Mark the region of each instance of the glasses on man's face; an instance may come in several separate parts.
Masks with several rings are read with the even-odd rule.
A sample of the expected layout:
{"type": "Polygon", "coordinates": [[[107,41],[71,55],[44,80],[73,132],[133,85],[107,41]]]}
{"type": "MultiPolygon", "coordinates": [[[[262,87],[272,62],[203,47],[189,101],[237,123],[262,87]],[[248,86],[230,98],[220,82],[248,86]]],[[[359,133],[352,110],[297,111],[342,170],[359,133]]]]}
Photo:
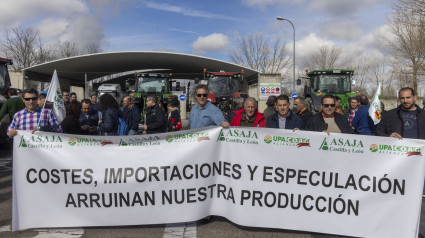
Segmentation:
{"type": "Polygon", "coordinates": [[[197,94],[197,97],[207,97],[209,95],[207,94],[197,94]]]}
{"type": "Polygon", "coordinates": [[[37,99],[37,97],[33,97],[29,98],[24,98],[25,101],[36,101],[37,99]]]}
{"type": "Polygon", "coordinates": [[[335,107],[335,104],[324,104],[322,105],[326,108],[331,107],[335,107]]]}
{"type": "Polygon", "coordinates": [[[68,94],[63,94],[64,97],[68,97],[70,95],[68,94]]]}

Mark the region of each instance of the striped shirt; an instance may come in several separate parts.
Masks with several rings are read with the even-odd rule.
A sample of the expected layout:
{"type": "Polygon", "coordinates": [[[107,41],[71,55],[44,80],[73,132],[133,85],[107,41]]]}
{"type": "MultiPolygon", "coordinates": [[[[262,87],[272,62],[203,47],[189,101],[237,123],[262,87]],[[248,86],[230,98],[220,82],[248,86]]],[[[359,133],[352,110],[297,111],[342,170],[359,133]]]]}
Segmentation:
{"type": "MultiPolygon", "coordinates": [[[[7,130],[8,134],[10,129],[21,130],[31,130],[37,129],[38,122],[40,121],[39,126],[52,125],[60,125],[59,124],[51,110],[44,108],[38,107],[34,112],[30,112],[25,108],[17,112],[14,116],[12,121],[7,130]]],[[[61,127],[59,126],[57,132],[61,133],[61,127]]]]}

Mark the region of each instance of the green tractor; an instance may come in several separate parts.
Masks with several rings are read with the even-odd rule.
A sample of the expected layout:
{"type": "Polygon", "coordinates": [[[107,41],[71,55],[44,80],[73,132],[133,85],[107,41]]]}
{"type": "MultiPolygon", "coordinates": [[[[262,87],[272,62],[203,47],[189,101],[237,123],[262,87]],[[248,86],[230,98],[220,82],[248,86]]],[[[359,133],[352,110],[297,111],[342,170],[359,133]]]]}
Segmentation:
{"type": "MultiPolygon", "coordinates": [[[[146,112],[146,108],[145,108],[147,96],[154,95],[158,96],[158,101],[162,102],[166,111],[169,101],[175,96],[171,93],[172,83],[175,82],[171,80],[171,74],[159,73],[139,73],[135,72],[135,77],[126,80],[126,91],[129,92],[129,96],[133,98],[135,106],[136,104],[142,113],[142,124],[144,121],[144,116],[146,112]]],[[[179,83],[176,83],[176,90],[179,91],[180,85],[179,83]]]]}
{"type": "MultiPolygon", "coordinates": [[[[306,100],[306,104],[310,109],[313,113],[317,113],[321,108],[321,97],[325,95],[330,94],[341,98],[341,103],[339,108],[343,110],[349,107],[348,98],[353,97],[360,97],[360,95],[351,91],[352,80],[351,79],[354,73],[354,70],[344,69],[323,69],[319,70],[313,70],[307,72],[307,82],[304,87],[304,96],[306,100]]],[[[301,85],[301,79],[297,79],[297,85],[301,85]]]]}

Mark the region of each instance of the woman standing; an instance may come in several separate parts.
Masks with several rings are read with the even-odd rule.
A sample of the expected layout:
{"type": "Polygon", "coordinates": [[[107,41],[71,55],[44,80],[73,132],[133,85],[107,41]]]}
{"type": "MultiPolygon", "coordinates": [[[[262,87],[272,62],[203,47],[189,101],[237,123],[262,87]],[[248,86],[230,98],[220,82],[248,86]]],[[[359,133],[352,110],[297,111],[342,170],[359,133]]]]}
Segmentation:
{"type": "Polygon", "coordinates": [[[176,96],[174,97],[168,105],[167,107],[168,109],[168,124],[167,129],[169,132],[173,131],[177,131],[181,129],[181,121],[179,109],[180,103],[176,96]]]}
{"type": "Polygon", "coordinates": [[[101,135],[109,136],[110,135],[116,135],[118,127],[118,118],[123,116],[121,110],[119,110],[119,105],[118,103],[112,95],[106,93],[101,96],[99,100],[99,104],[100,110],[102,114],[102,118],[99,122],[99,124],[98,128],[100,132],[101,135]]]}

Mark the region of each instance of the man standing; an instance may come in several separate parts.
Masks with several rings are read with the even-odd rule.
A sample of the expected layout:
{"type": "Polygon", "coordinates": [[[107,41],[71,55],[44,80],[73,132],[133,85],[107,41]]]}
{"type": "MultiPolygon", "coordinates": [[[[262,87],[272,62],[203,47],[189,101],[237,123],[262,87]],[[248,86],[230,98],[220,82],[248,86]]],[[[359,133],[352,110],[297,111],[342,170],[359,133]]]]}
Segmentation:
{"type": "Polygon", "coordinates": [[[345,109],[344,111],[344,115],[347,121],[349,121],[349,123],[353,130],[354,129],[355,129],[352,124],[353,119],[356,113],[359,109],[359,99],[356,97],[350,97],[349,100],[349,108],[345,109]]]}
{"type": "Polygon", "coordinates": [[[91,102],[92,110],[97,111],[99,111],[99,103],[97,103],[97,96],[96,94],[92,94],[91,97],[91,102]]]}
{"type": "Polygon", "coordinates": [[[312,114],[308,109],[305,104],[305,98],[304,98],[300,96],[295,98],[293,103],[298,115],[299,116],[303,119],[304,125],[305,125],[312,115],[312,114]]]}
{"type": "Polygon", "coordinates": [[[321,98],[321,106],[322,112],[317,114],[313,115],[307,123],[306,130],[322,132],[329,134],[330,132],[335,133],[343,133],[352,134],[353,131],[348,122],[341,113],[336,113],[336,106],[335,102],[336,102],[335,98],[331,95],[326,95],[321,98]]]}
{"type": "Polygon", "coordinates": [[[123,98],[123,118],[127,125],[129,130],[128,135],[137,135],[138,133],[139,124],[140,120],[140,111],[138,107],[134,105],[134,104],[131,97],[127,96],[123,98]]]}
{"type": "Polygon", "coordinates": [[[244,103],[245,99],[241,97],[238,97],[234,99],[234,101],[235,107],[227,112],[227,114],[226,118],[228,122],[231,122],[235,116],[235,111],[238,111],[244,108],[244,103]]]}
{"type": "Polygon", "coordinates": [[[30,88],[24,90],[22,99],[25,104],[25,108],[17,112],[14,116],[12,122],[8,128],[7,134],[11,137],[17,136],[17,130],[33,130],[38,129],[37,126],[55,126],[57,132],[61,132],[61,128],[58,122],[54,116],[51,110],[44,108],[39,107],[37,103],[38,93],[36,89],[30,88]]]}
{"type": "Polygon", "coordinates": [[[276,102],[276,96],[272,95],[270,96],[269,96],[266,103],[267,107],[263,112],[265,118],[267,118],[272,115],[276,113],[275,100],[276,102]]]}
{"type": "Polygon", "coordinates": [[[82,133],[85,135],[97,135],[97,127],[99,119],[98,112],[93,110],[92,109],[90,100],[84,98],[81,102],[82,110],[81,108],[82,113],[80,115],[80,119],[79,119],[81,127],[82,133]]]}
{"type": "Polygon", "coordinates": [[[148,134],[161,133],[166,132],[167,124],[165,119],[166,117],[164,110],[159,107],[158,104],[158,100],[157,96],[153,95],[151,95],[147,97],[146,102],[147,109],[146,116],[146,125],[143,126],[144,131],[143,134],[148,134]]]}
{"type": "Polygon", "coordinates": [[[62,98],[65,106],[69,103],[70,99],[70,95],[69,90],[66,89],[62,89],[62,98]]]}
{"type": "Polygon", "coordinates": [[[364,96],[360,98],[360,102],[363,106],[356,112],[354,117],[351,123],[351,126],[355,128],[358,134],[367,135],[375,135],[376,126],[375,125],[372,119],[369,115],[369,107],[370,107],[368,98],[364,95],[364,96]]]}
{"type": "Polygon", "coordinates": [[[245,100],[244,105],[244,109],[238,110],[240,111],[235,111],[235,116],[231,122],[231,126],[253,127],[265,127],[266,125],[266,121],[263,114],[258,111],[257,108],[257,103],[255,99],[255,98],[250,97],[245,100]]]}
{"type": "Polygon", "coordinates": [[[202,128],[210,126],[219,125],[223,126],[225,128],[229,127],[229,123],[225,120],[222,112],[215,106],[208,101],[208,97],[209,91],[206,85],[198,85],[196,88],[196,96],[198,104],[194,105],[190,114],[189,121],[190,129],[202,128]]]}
{"type": "Polygon", "coordinates": [[[413,89],[408,87],[400,89],[399,93],[400,107],[387,111],[383,116],[376,130],[376,135],[381,136],[388,136],[400,139],[404,138],[421,139],[425,139],[425,112],[419,108],[419,106],[415,104],[417,97],[413,89]]]}
{"type": "Polygon", "coordinates": [[[77,101],[77,96],[75,92],[72,92],[70,95],[70,101],[78,102],[77,101]]]}
{"type": "Polygon", "coordinates": [[[280,95],[276,98],[276,102],[277,112],[267,118],[266,127],[269,128],[290,129],[293,130],[303,129],[304,128],[304,124],[303,119],[299,116],[292,113],[290,109],[289,97],[285,95],[280,95]]]}
{"type": "Polygon", "coordinates": [[[26,107],[21,97],[18,96],[17,93],[16,89],[10,88],[8,91],[8,96],[10,97],[2,106],[0,112],[0,120],[7,114],[10,116],[9,121],[12,119],[16,112],[21,110],[26,107]]]}

